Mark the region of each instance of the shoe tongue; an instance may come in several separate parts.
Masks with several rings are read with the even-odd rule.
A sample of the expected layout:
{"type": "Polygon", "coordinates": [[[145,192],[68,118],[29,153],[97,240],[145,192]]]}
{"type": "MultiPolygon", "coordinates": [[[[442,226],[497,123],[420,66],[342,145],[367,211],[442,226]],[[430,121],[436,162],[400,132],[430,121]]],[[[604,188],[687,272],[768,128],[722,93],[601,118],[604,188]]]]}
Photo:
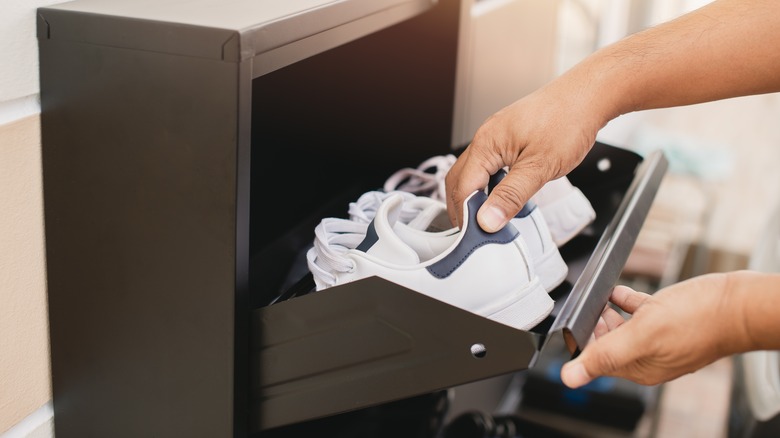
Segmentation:
{"type": "Polygon", "coordinates": [[[379,206],[375,217],[369,226],[369,230],[365,241],[357,248],[385,262],[394,264],[405,265],[418,264],[420,260],[419,255],[408,245],[403,242],[393,229],[399,218],[404,204],[404,198],[400,195],[396,194],[389,197],[379,206]]]}
{"type": "Polygon", "coordinates": [[[446,205],[436,203],[425,206],[417,215],[415,218],[408,222],[408,226],[413,229],[425,231],[442,231],[445,229],[452,228],[451,225],[446,228],[442,228],[440,224],[444,223],[444,220],[449,223],[449,219],[447,215],[446,205]]]}
{"type": "Polygon", "coordinates": [[[453,228],[448,216],[446,204],[441,201],[427,197],[419,196],[407,201],[410,210],[414,211],[415,215],[409,220],[402,219],[410,228],[423,231],[438,232],[449,230],[453,228]]]}

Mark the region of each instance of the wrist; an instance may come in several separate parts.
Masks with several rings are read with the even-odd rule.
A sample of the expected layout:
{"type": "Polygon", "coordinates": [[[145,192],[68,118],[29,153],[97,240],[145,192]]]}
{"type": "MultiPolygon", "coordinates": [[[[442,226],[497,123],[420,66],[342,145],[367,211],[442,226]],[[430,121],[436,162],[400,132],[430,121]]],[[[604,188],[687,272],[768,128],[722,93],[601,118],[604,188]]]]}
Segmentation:
{"type": "Polygon", "coordinates": [[[780,319],[777,314],[780,304],[780,295],[777,291],[780,287],[780,275],[745,271],[736,271],[726,274],[726,295],[727,299],[723,306],[729,326],[734,328],[731,332],[729,345],[730,353],[736,353],[757,350],[780,349],[780,339],[777,335],[780,329],[780,319]]]}
{"type": "Polygon", "coordinates": [[[631,71],[631,62],[617,54],[612,47],[607,47],[600,50],[576,66],[566,74],[572,75],[572,84],[581,84],[575,92],[585,104],[594,119],[598,131],[612,120],[620,116],[638,110],[639,106],[636,99],[638,95],[634,90],[636,77],[631,71]]]}

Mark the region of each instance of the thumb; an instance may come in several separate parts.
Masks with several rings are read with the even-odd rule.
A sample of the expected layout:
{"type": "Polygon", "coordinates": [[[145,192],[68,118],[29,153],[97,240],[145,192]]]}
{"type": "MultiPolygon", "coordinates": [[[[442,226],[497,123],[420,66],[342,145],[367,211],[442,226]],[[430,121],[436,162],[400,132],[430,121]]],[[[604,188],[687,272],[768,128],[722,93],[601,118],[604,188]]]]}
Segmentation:
{"type": "Polygon", "coordinates": [[[561,379],[566,386],[573,389],[578,388],[587,384],[593,380],[594,378],[586,368],[582,360],[579,357],[565,364],[564,364],[561,370],[561,379]]]}
{"type": "Polygon", "coordinates": [[[477,220],[482,228],[488,232],[496,232],[505,226],[522,208],[526,203],[542,186],[541,182],[547,180],[534,172],[520,170],[520,166],[516,164],[490,191],[488,198],[481,207],[477,215],[477,220]]]}
{"type": "Polygon", "coordinates": [[[578,388],[588,383],[599,376],[622,376],[631,365],[635,363],[642,353],[636,348],[637,340],[632,338],[628,325],[632,321],[628,321],[617,330],[608,333],[589,343],[578,357],[565,364],[561,370],[561,378],[564,384],[571,388],[578,388]]]}

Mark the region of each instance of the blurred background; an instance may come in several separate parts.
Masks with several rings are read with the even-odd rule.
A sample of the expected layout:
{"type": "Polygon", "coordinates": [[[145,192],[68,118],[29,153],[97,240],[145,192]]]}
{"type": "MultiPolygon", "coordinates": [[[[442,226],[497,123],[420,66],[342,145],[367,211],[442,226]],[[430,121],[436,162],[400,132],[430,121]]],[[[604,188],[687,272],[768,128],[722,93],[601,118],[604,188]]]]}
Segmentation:
{"type": "MultiPolygon", "coordinates": [[[[780,196],[780,174],[775,169],[780,160],[780,125],[776,122],[780,109],[780,95],[766,94],[676,108],[654,110],[628,114],[611,121],[600,133],[597,140],[643,154],[663,148],[671,165],[622,274],[621,282],[648,293],[694,275],[748,268],[776,271],[777,219],[773,219],[780,196]]],[[[466,51],[474,61],[465,63],[471,70],[462,74],[464,118],[462,140],[466,139],[487,116],[576,64],[590,53],[625,36],[705,5],[707,1],[677,0],[601,0],[525,1],[477,0],[471,10],[470,46],[466,51]],[[548,24],[555,22],[553,35],[548,24]]],[[[651,394],[637,395],[633,398],[645,400],[645,411],[631,436],[685,436],[689,437],[774,436],[778,432],[763,430],[754,423],[769,422],[777,411],[776,400],[756,419],[760,395],[744,395],[756,391],[750,384],[776,391],[778,376],[775,353],[760,352],[747,359],[760,363],[760,376],[751,375],[743,357],[723,359],[699,371],[655,388],[651,394]]],[[[580,436],[623,436],[613,429],[596,429],[559,412],[544,421],[580,436]]],[[[551,413],[534,411],[536,420],[551,413]]]]}
{"type": "MultiPolygon", "coordinates": [[[[776,223],[772,222],[780,190],[780,122],[780,95],[768,94],[684,107],[628,114],[613,121],[599,133],[599,141],[643,154],[661,148],[671,164],[620,281],[648,293],[693,275],[752,267],[774,270],[777,240],[776,223]]],[[[0,243],[0,437],[53,437],[50,379],[40,161],[40,116],[35,8],[60,1],[0,0],[0,243]]],[[[707,4],[701,0],[470,0],[462,3],[452,146],[466,145],[478,126],[492,113],[542,85],[599,48],[627,35],[707,4]]],[[[578,436],[697,437],[755,436],[747,418],[753,417],[740,392],[744,383],[740,358],[728,358],[655,389],[646,397],[646,391],[629,390],[642,401],[635,426],[627,430],[581,421],[552,411],[531,413],[533,418],[578,436]],[[730,416],[736,428],[728,435],[730,416]]],[[[769,367],[765,382],[777,382],[778,369],[769,367]]],[[[775,414],[770,406],[760,415],[765,421],[775,414]]]]}

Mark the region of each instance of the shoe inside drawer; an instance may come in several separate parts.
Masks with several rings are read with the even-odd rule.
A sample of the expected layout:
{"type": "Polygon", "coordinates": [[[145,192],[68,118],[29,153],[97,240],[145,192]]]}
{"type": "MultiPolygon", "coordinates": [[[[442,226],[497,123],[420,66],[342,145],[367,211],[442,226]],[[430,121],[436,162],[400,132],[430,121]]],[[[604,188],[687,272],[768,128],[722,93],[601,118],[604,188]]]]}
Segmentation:
{"type": "Polygon", "coordinates": [[[527,331],[516,329],[375,276],[314,292],[305,254],[312,244],[315,226],[325,217],[345,217],[348,204],[365,191],[378,187],[391,173],[377,174],[343,185],[309,215],[304,215],[283,234],[267,241],[254,252],[250,268],[253,306],[250,330],[250,424],[252,431],[284,431],[287,427],[334,418],[341,414],[426,394],[532,367],[551,337],[563,337],[574,354],[585,345],[630,252],[668,165],[662,153],[656,152],[644,157],[624,149],[597,142],[583,162],[567,178],[589,199],[597,218],[559,249],[569,269],[565,281],[548,293],[555,303],[552,311],[542,322],[527,331]]]}

